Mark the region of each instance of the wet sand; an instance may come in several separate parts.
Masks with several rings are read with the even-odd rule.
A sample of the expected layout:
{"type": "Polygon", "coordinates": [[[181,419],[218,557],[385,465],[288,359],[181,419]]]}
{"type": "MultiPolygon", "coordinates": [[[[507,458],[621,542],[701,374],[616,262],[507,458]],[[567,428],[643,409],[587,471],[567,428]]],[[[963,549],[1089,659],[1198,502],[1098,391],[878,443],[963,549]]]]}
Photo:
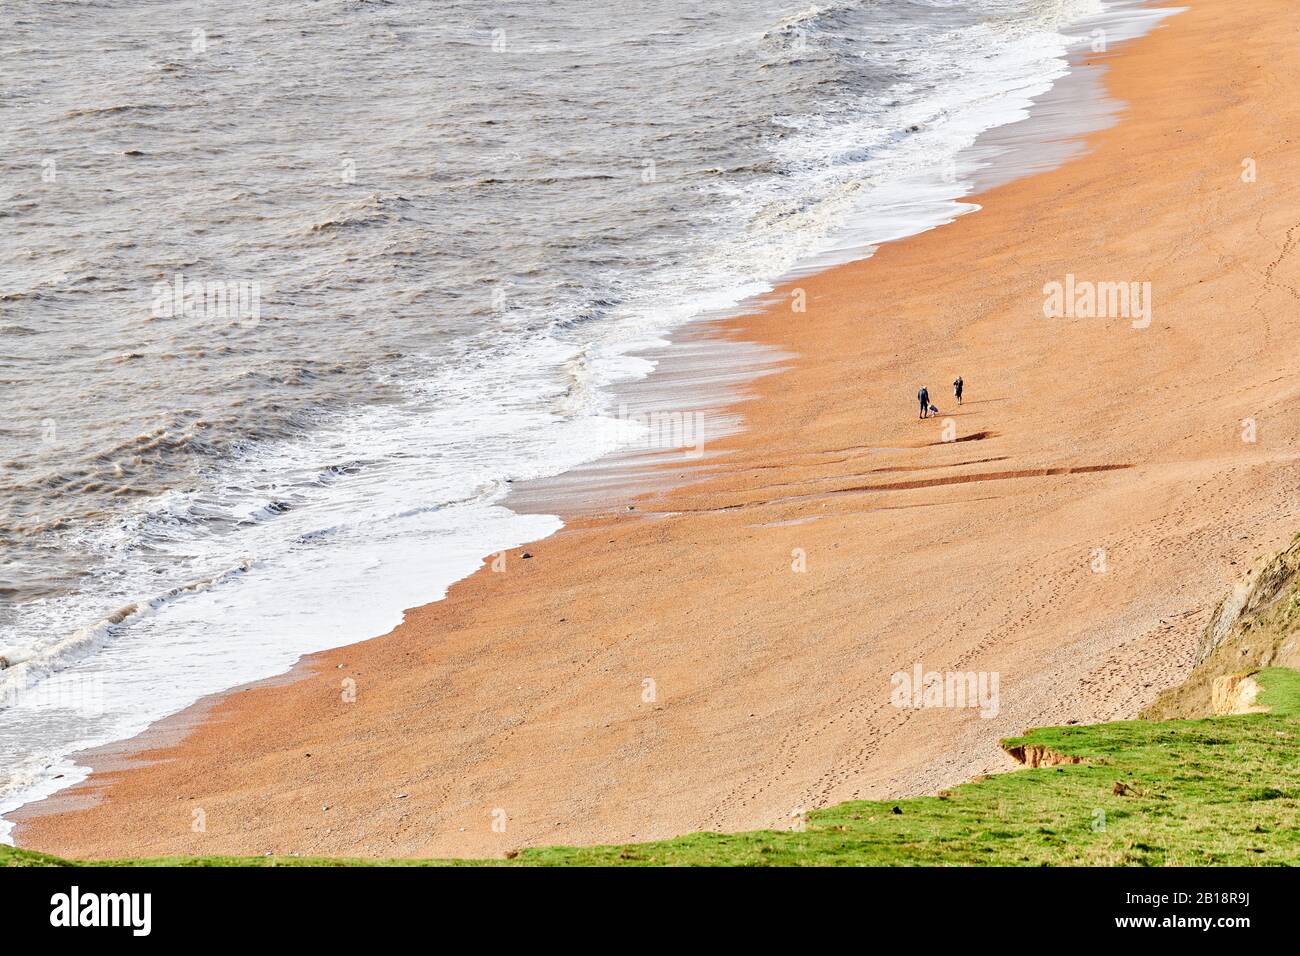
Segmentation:
{"type": "Polygon", "coordinates": [[[691,831],[788,826],[792,813],[848,799],[928,792],[1010,764],[996,742],[1031,725],[1127,718],[1191,669],[1197,634],[1219,597],[1257,555],[1280,548],[1299,528],[1300,348],[1299,151],[1291,138],[1300,109],[1287,81],[1300,59],[1293,9],[1281,0],[1194,2],[1147,37],[1092,60],[1110,62],[1105,86],[1127,105],[1117,125],[1089,137],[1086,157],[983,193],[980,212],[879,250],[873,258],[796,280],[763,310],[716,325],[708,334],[798,355],[783,371],[754,381],[744,431],[712,445],[706,467],[660,466],[693,479],[575,519],[558,535],[506,556],[503,572],[485,568],[381,638],[307,658],[291,676],[209,700],[131,743],[91,758],[98,771],[85,785],[17,813],[19,845],[81,857],[163,854],[497,855],[523,845],[636,841],[691,831]],[[984,720],[975,709],[893,707],[890,676],[925,668],[999,674],[998,715],[984,720]],[[1044,285],[1075,280],[1151,283],[1152,318],[1045,318],[1044,285]],[[941,415],[918,421],[914,394],[927,383],[941,415]],[[948,383],[963,376],[967,402],[956,407],[948,383]],[[790,309],[797,288],[808,311],[790,309]]]}

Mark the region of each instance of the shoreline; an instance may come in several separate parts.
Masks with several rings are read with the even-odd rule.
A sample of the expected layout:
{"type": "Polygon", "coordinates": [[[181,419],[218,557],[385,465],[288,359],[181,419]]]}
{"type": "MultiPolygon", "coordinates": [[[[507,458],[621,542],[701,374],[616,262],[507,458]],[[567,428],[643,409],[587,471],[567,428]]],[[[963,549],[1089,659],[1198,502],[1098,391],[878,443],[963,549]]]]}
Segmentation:
{"type": "MultiPolygon", "coordinates": [[[[1137,136],[1151,143],[1168,130],[1153,122],[1119,137],[1113,128],[1089,138],[1094,151],[1063,169],[992,190],[985,196],[983,213],[881,248],[871,259],[796,280],[808,292],[809,314],[795,331],[778,304],[766,311],[720,323],[729,332],[801,354],[786,373],[756,382],[757,401],[746,407],[749,430],[722,443],[730,455],[711,477],[689,486],[656,494],[637,509],[659,511],[658,520],[639,521],[616,515],[580,520],[533,547],[534,561],[516,564],[526,593],[514,594],[484,571],[457,585],[447,601],[413,610],[403,625],[384,638],[320,654],[278,696],[262,685],[228,695],[215,705],[212,720],[196,728],[190,737],[156,755],[175,761],[136,771],[101,773],[111,802],[59,818],[26,814],[20,841],[39,848],[75,846],[77,855],[120,855],[122,847],[167,847],[169,852],[208,852],[237,845],[257,853],[260,840],[276,853],[368,846],[383,826],[392,825],[400,855],[482,854],[539,842],[583,842],[624,839],[633,825],[632,838],[648,838],[686,829],[743,828],[749,824],[778,826],[792,800],[819,806],[838,797],[942,786],[987,763],[991,755],[980,756],[993,727],[929,713],[889,712],[887,701],[887,673],[912,660],[959,665],[1011,662],[999,670],[1005,677],[1022,665],[1013,723],[1032,722],[1061,710],[1051,678],[1064,674],[1086,679],[1073,656],[1090,650],[1104,682],[1110,655],[1119,655],[1118,671],[1126,678],[1143,672],[1152,622],[1197,605],[1184,591],[1213,591],[1225,569],[1194,569],[1154,588],[1149,572],[1125,578],[1117,561],[1115,575],[1083,588],[1092,597],[1103,596],[1103,607],[1084,614],[1084,626],[1064,630],[1073,643],[1068,663],[1049,642],[1031,634],[1000,635],[995,608],[971,579],[979,574],[1032,591],[1038,584],[1026,569],[1048,566],[1048,595],[1060,599],[1087,563],[1085,542],[1076,541],[1080,567],[1056,567],[1058,555],[1034,553],[1034,528],[1043,529],[1043,514],[1063,515],[1111,532],[1094,532],[1091,540],[1107,542],[1117,559],[1143,547],[1104,513],[1107,503],[1127,518],[1168,519],[1132,504],[1133,489],[1151,481],[1196,479],[1250,485],[1231,468],[1216,472],[1209,448],[1222,460],[1235,450],[1211,429],[1212,442],[1178,437],[1180,456],[1144,440],[1127,410],[1089,395],[1076,381],[1056,382],[1074,351],[1047,340],[1039,326],[1025,325],[1025,342],[1010,356],[1013,375],[963,372],[971,387],[971,401],[952,417],[965,440],[942,445],[930,431],[918,432],[907,397],[914,367],[935,356],[921,344],[894,342],[878,328],[863,329],[854,303],[882,301],[905,313],[924,341],[948,342],[948,363],[970,367],[972,353],[982,354],[996,369],[992,309],[970,295],[1021,301],[1018,315],[1032,317],[1038,289],[991,290],[976,277],[932,274],[952,249],[985,249],[1012,277],[1025,240],[1026,204],[1072,187],[1094,200],[1107,177],[1087,168],[1104,165],[1099,154],[1137,136]],[[421,715],[420,682],[403,660],[419,656],[432,685],[451,690],[452,711],[471,724],[458,729],[450,717],[416,733],[397,733],[384,759],[385,782],[405,786],[412,803],[440,833],[389,818],[386,802],[368,781],[369,792],[316,802],[303,794],[327,793],[331,779],[348,778],[349,761],[376,753],[368,747],[388,714],[421,715]],[[536,700],[527,691],[513,701],[506,680],[484,698],[467,678],[503,679],[469,652],[494,648],[493,631],[524,653],[511,656],[516,677],[540,676],[551,692],[536,700]],[[1063,435],[1093,457],[1057,453],[1042,437],[1066,430],[1045,409],[1016,399],[1026,391],[1062,398],[1096,416],[1063,435]],[[552,647],[543,647],[549,636],[532,633],[542,608],[561,618],[569,605],[554,599],[556,595],[587,598],[576,603],[587,616],[589,634],[567,634],[552,647]],[[194,836],[175,803],[190,782],[213,780],[198,796],[229,826],[194,836]],[[339,712],[323,693],[322,682],[335,683],[338,666],[354,676],[360,687],[383,698],[376,713],[361,706],[339,712]],[[467,763],[459,768],[475,776],[460,793],[455,767],[445,767],[425,781],[411,779],[412,770],[441,752],[437,743],[461,742],[467,763]],[[1025,482],[1036,507],[1006,503],[995,508],[968,487],[994,483],[1025,482]],[[884,610],[875,648],[865,653],[838,628],[853,629],[865,609],[884,610]],[[290,760],[300,741],[319,741],[335,772],[300,773],[290,760]],[[688,648],[647,628],[643,604],[656,601],[673,633],[698,635],[688,648]],[[649,557],[675,564],[648,583],[634,572],[607,571],[649,557]],[[594,599],[576,592],[575,564],[621,580],[596,582],[594,599]],[[650,708],[643,707],[639,674],[660,673],[664,697],[650,708]],[[338,827],[320,822],[312,804],[348,807],[348,801],[368,809],[347,813],[338,827]],[[914,583],[932,567],[963,571],[958,582],[935,581],[938,596],[914,583]],[[485,814],[504,805],[519,823],[503,835],[487,829],[485,814]],[[260,793],[264,802],[277,804],[274,823],[254,827],[247,811],[260,793]],[[851,693],[823,672],[835,664],[867,690],[855,704],[851,693]],[[704,577],[721,607],[692,606],[691,588],[704,577]],[[901,569],[885,575],[861,556],[869,551],[898,557],[901,569]],[[799,579],[783,568],[795,548],[806,553],[810,573],[799,579]],[[283,728],[288,744],[267,754],[257,744],[271,728],[283,728]],[[748,613],[774,593],[783,598],[771,622],[748,613]],[[580,779],[605,789],[604,801],[595,804],[571,790],[580,779]],[[950,522],[978,527],[984,538],[947,540],[950,522]],[[535,770],[541,765],[549,775],[541,788],[518,779],[520,766],[535,770]],[[899,423],[863,422],[858,416],[885,407],[898,414],[899,423]],[[951,340],[972,337],[981,329],[989,341],[971,344],[957,361],[951,340]],[[798,646],[802,654],[773,649],[761,638],[769,632],[798,646]],[[882,753],[884,739],[898,734],[908,751],[900,756],[882,753]],[[918,515],[946,510],[955,518],[920,518],[906,525],[891,512],[918,515]],[[218,770],[228,759],[250,769],[240,781],[218,770]],[[572,689],[580,685],[606,698],[596,710],[572,689]],[[130,804],[131,825],[112,824],[114,806],[130,804]],[[888,646],[922,634],[931,639],[929,648],[888,646]],[[1025,643],[1035,666],[1026,668],[1011,652],[1025,643]],[[1152,608],[1132,610],[1133,600],[1157,591],[1152,608]],[[856,560],[833,554],[844,542],[859,550],[856,560]],[[811,607],[818,617],[809,636],[802,609],[811,607]],[[974,312],[972,326],[958,325],[950,317],[974,312]],[[606,679],[590,676],[592,662],[605,664],[606,679]],[[718,728],[723,747],[699,729],[718,728]],[[856,584],[861,588],[861,602],[841,589],[856,584]],[[702,663],[681,662],[683,652],[702,655],[702,663]],[[887,388],[874,382],[864,369],[889,379],[887,388]],[[1064,491],[1056,469],[1072,469],[1064,491]],[[839,746],[865,737],[874,747],[839,746]],[[637,779],[631,784],[615,778],[622,769],[637,779]],[[90,836],[91,852],[87,854],[77,832],[90,836]],[[1103,474],[1087,470],[1122,465],[1127,467],[1103,474]],[[845,383],[845,371],[857,372],[863,379],[845,383]],[[835,532],[825,530],[829,519],[841,522],[835,532]],[[1005,560],[1012,572],[989,565],[1005,560]],[[739,549],[718,542],[743,540],[739,549]],[[243,806],[242,827],[232,825],[243,806]],[[322,735],[313,723],[334,728],[322,735]],[[270,792],[288,782],[288,793],[270,792]],[[676,780],[671,768],[686,766],[676,780]],[[446,638],[450,647],[429,646],[446,638]],[[896,547],[876,550],[882,540],[896,547]],[[609,534],[612,548],[599,544],[609,534]],[[951,627],[965,623],[970,633],[951,627]],[[622,689],[613,697],[611,681],[622,689]],[[826,393],[839,401],[818,400],[826,393]]],[[[1262,516],[1252,547],[1278,539],[1295,514],[1276,493],[1245,502],[1220,492],[1235,503],[1237,521],[1254,509],[1262,516]]],[[[1158,59],[1148,48],[1175,45],[1167,35],[1194,31],[1181,22],[1188,17],[1200,25],[1205,5],[1197,5],[1112,61],[1133,75],[1142,62],[1158,59]]],[[[1086,346],[1122,372],[1143,364],[1106,336],[1118,333],[1094,328],[1060,333],[1075,348],[1086,346]]],[[[1152,328],[1184,362],[1183,376],[1205,386],[1197,350],[1174,328],[1152,328]]],[[[1141,687],[1127,697],[1104,686],[1099,700],[1077,691],[1077,712],[1103,714],[1128,707],[1144,696],[1141,687]]],[[[1174,653],[1194,630],[1194,616],[1156,636],[1174,653]]],[[[1059,626],[1047,603],[1026,602],[1021,594],[1019,610],[1059,626]]],[[[1268,251],[1275,236],[1257,235],[1257,248],[1244,238],[1234,252],[1249,255],[1268,251]]],[[[1145,90],[1120,95],[1135,112],[1145,90]]],[[[1058,537],[1042,529],[1040,547],[1059,545],[1058,537]]],[[[1263,470],[1280,465],[1277,458],[1250,462],[1263,470]]],[[[582,619],[572,616],[546,622],[549,629],[582,619]]],[[[1157,182],[1141,187],[1158,196],[1169,187],[1157,182]]],[[[1143,75],[1152,84],[1159,78],[1149,62],[1143,75]]],[[[1069,249],[1064,258],[1077,257],[1087,266],[1087,255],[1069,249]]],[[[375,846],[365,852],[391,854],[392,846],[375,846]]],[[[1266,344],[1285,349],[1279,333],[1266,344]]],[[[1078,611],[1090,610],[1075,594],[1073,600],[1078,611]]],[[[1219,417],[1230,426],[1224,398],[1219,417]]],[[[1071,222],[1055,209],[1054,224],[1071,222]]],[[[1201,524],[1213,523],[1213,516],[1196,515],[1201,524]]],[[[1249,546],[1224,544],[1244,554],[1249,546]]],[[[1185,381],[1183,397],[1196,394],[1185,381]]],[[[1166,556],[1160,570],[1174,570],[1166,556]]],[[[1178,62],[1175,54],[1166,55],[1166,65],[1178,62]]],[[[516,584],[516,574],[498,576],[516,584]]],[[[1238,52],[1237,65],[1251,57],[1238,52]]],[[[1183,115],[1203,119],[1191,108],[1183,115]]],[[[1256,380],[1262,390],[1274,383],[1256,380]]],[[[1177,391],[1177,381],[1161,387],[1177,391]]],[[[1097,270],[1079,267],[1081,276],[1097,270]]],[[[1155,674],[1169,677],[1166,666],[1155,674]]]]}

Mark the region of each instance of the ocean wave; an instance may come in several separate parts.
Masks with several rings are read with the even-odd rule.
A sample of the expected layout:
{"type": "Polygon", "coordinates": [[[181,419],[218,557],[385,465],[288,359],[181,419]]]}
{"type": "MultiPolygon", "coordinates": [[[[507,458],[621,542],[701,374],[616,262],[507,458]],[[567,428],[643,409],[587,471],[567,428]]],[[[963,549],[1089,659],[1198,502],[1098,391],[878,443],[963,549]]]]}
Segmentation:
{"type": "Polygon", "coordinates": [[[155,611],[186,595],[197,593],[216,587],[249,570],[254,562],[249,558],[220,573],[173,587],[145,600],[131,602],[62,638],[31,648],[0,648],[0,660],[4,665],[0,670],[0,710],[12,704],[21,692],[76,663],[111,640],[117,629],[133,618],[155,611]]]}
{"type": "Polygon", "coordinates": [[[89,117],[110,117],[122,114],[151,113],[157,113],[182,107],[186,104],[142,103],[128,103],[104,106],[79,108],[67,111],[63,115],[63,119],[75,119],[89,117]]]}
{"type": "Polygon", "coordinates": [[[337,205],[320,220],[308,228],[309,233],[318,233],[344,229],[373,227],[403,219],[404,212],[410,208],[410,201],[403,196],[385,196],[375,193],[358,200],[337,205]]]}
{"type": "Polygon", "coordinates": [[[803,32],[820,28],[839,20],[847,13],[861,8],[861,3],[834,3],[812,4],[808,7],[782,18],[763,34],[763,40],[778,40],[785,42],[803,32]]]}

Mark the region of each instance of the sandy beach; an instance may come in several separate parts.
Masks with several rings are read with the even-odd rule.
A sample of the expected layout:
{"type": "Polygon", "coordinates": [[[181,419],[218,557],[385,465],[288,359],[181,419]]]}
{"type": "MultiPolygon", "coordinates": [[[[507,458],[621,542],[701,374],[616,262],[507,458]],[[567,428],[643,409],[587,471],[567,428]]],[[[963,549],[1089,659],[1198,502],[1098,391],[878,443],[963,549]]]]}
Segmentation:
{"type": "Polygon", "coordinates": [[[1294,6],[1282,0],[1194,0],[1146,37],[1090,59],[1107,63],[1106,88],[1125,105],[1116,126],[1089,136],[1087,156],[979,195],[979,212],[782,288],[765,309],[691,332],[717,340],[760,343],[796,357],[750,386],[743,431],[712,444],[705,468],[665,461],[663,486],[600,512],[572,516],[563,531],[489,565],[383,637],[306,658],[291,675],[206,701],[132,742],[88,758],[97,771],[87,783],[15,814],[18,845],[80,858],[175,854],[322,854],[356,856],[497,856],[523,846],[639,841],[693,831],[789,827],[792,815],[848,799],[926,793],[1012,764],[996,743],[1033,725],[1129,718],[1193,666],[1197,635],[1223,593],[1255,557],[1279,549],[1300,529],[1296,360],[1300,360],[1300,216],[1294,199],[1300,156],[1291,136],[1300,106],[1281,80],[1300,62],[1294,6]],[[891,704],[891,674],[923,669],[999,674],[997,714],[954,708],[910,709],[891,704]],[[1045,316],[1048,284],[1134,283],[1144,308],[1113,316],[1045,316]],[[914,395],[926,384],[940,412],[919,421],[914,395]],[[956,406],[949,383],[962,376],[966,401],[956,406]]]}

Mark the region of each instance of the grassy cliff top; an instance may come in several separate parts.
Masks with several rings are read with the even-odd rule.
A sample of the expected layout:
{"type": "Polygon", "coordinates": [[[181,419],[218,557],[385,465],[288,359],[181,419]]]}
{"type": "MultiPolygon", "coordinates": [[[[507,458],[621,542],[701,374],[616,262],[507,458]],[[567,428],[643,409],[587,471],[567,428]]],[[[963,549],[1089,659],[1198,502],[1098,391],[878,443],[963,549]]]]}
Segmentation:
{"type": "MultiPolygon", "coordinates": [[[[161,858],[94,865],[268,866],[303,865],[1270,865],[1300,863],[1300,671],[1274,667],[1256,674],[1267,713],[1156,722],[1139,720],[1084,726],[1042,728],[1003,743],[1009,750],[1032,751],[1044,764],[1067,758],[1079,760],[989,776],[934,796],[887,801],[853,801],[809,814],[803,829],[732,834],[697,833],[659,842],[586,848],[558,847],[527,849],[507,861],[363,860],[284,857],[161,858]]],[[[77,864],[42,854],[0,846],[0,866],[64,866],[77,864]]]]}

